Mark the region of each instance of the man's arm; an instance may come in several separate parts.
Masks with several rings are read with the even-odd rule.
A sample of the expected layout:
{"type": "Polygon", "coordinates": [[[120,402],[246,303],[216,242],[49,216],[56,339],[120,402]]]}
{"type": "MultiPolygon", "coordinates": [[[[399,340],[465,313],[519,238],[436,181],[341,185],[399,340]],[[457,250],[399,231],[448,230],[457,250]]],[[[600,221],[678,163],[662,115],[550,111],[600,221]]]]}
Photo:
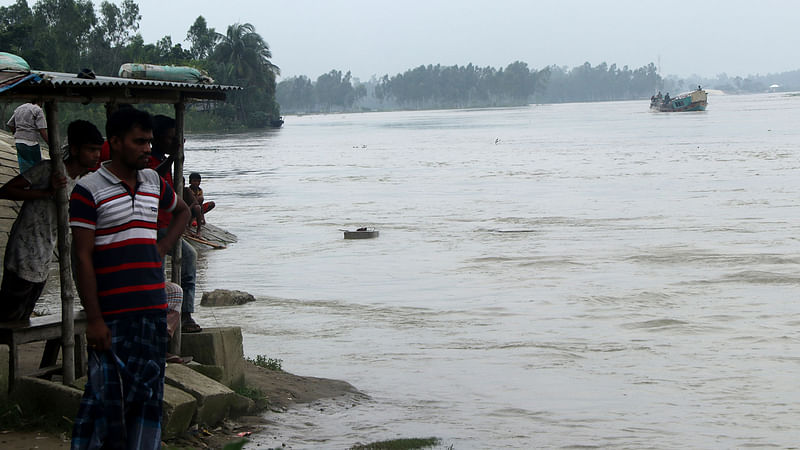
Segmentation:
{"type": "Polygon", "coordinates": [[[31,184],[23,175],[18,175],[0,188],[0,199],[6,199],[20,201],[30,200],[51,198],[57,189],[66,185],[66,178],[55,176],[51,177],[51,185],[46,189],[31,189],[31,184]]]}
{"type": "Polygon", "coordinates": [[[177,202],[175,207],[172,212],[173,216],[167,228],[167,231],[165,237],[158,241],[158,245],[159,251],[163,259],[166,254],[172,249],[182,234],[190,218],[190,212],[188,207],[184,201],[178,196],[176,197],[177,202]]]}
{"type": "Polygon", "coordinates": [[[95,230],[81,227],[72,227],[72,246],[75,254],[76,268],[79,295],[87,317],[87,326],[86,335],[89,346],[97,351],[104,351],[111,348],[111,334],[103,319],[98,300],[96,276],[92,260],[92,255],[94,246],[95,230]]]}
{"type": "Polygon", "coordinates": [[[45,128],[41,128],[43,129],[39,129],[39,131],[41,135],[45,142],[49,144],[48,137],[47,129],[45,128]]]}

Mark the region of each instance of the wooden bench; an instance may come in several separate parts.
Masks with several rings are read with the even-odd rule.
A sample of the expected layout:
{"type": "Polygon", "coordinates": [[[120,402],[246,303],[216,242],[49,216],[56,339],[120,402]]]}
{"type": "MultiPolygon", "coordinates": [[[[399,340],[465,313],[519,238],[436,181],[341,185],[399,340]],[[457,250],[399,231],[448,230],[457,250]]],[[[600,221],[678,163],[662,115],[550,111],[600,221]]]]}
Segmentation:
{"type": "MultiPolygon", "coordinates": [[[[46,341],[39,369],[33,376],[49,376],[62,370],[57,363],[62,344],[61,314],[32,318],[28,321],[8,322],[0,323],[0,344],[8,345],[10,350],[9,359],[9,381],[12,385],[16,379],[22,375],[19,370],[19,346],[23,344],[46,341]]],[[[76,378],[84,375],[86,363],[86,343],[85,339],[86,323],[85,313],[81,311],[75,313],[74,323],[75,345],[74,349],[76,378]]]]}

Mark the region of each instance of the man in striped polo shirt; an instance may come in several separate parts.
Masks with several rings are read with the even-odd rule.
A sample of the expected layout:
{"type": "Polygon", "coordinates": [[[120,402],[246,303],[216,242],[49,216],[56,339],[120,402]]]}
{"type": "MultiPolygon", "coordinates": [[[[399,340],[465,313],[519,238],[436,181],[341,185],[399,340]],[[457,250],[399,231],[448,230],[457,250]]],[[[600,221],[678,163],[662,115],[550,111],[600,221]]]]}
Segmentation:
{"type": "Polygon", "coordinates": [[[87,339],[89,347],[89,377],[73,431],[72,448],[121,448],[160,449],[165,358],[167,339],[165,281],[162,262],[164,256],[178,240],[189,218],[189,210],[185,204],[154,170],[148,169],[152,137],[152,118],[148,113],[131,108],[116,111],[106,123],[106,132],[111,151],[111,160],[102,164],[99,170],[79,180],[70,197],[70,224],[72,229],[79,294],[87,316],[87,339]],[[164,239],[156,241],[158,209],[171,210],[174,218],[164,239]]]}

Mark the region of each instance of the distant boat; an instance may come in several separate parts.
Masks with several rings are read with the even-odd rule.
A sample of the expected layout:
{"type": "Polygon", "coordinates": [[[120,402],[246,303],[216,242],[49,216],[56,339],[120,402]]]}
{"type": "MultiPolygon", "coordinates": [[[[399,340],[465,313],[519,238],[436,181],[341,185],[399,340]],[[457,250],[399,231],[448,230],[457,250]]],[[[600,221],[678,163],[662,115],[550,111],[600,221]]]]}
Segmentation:
{"type": "Polygon", "coordinates": [[[668,112],[705,111],[707,107],[707,92],[698,85],[698,89],[689,93],[682,94],[674,98],[661,98],[660,95],[656,97],[651,97],[651,102],[650,107],[651,111],[668,112]]]}
{"type": "Polygon", "coordinates": [[[271,119],[270,122],[270,127],[276,128],[280,128],[284,124],[284,120],[282,115],[277,119],[271,119]]]}

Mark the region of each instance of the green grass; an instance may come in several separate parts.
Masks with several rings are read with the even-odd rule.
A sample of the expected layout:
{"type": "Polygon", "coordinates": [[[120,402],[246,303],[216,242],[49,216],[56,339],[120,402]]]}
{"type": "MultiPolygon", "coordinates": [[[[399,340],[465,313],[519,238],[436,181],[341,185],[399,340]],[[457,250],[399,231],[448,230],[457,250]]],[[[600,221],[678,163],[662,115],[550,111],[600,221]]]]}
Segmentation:
{"type": "Polygon", "coordinates": [[[269,358],[264,355],[258,355],[253,359],[248,357],[247,360],[255,365],[269,370],[278,371],[282,371],[282,359],[277,359],[269,358]]]}
{"type": "Polygon", "coordinates": [[[266,395],[260,390],[256,388],[252,388],[248,386],[240,386],[242,387],[237,387],[234,391],[238,394],[254,401],[256,410],[258,411],[262,411],[266,410],[269,406],[269,401],[266,395]]]}
{"type": "Polygon", "coordinates": [[[412,438],[398,439],[375,442],[367,444],[358,444],[353,446],[348,450],[409,450],[431,448],[440,444],[441,440],[439,438],[431,437],[429,438],[412,438]]]}

